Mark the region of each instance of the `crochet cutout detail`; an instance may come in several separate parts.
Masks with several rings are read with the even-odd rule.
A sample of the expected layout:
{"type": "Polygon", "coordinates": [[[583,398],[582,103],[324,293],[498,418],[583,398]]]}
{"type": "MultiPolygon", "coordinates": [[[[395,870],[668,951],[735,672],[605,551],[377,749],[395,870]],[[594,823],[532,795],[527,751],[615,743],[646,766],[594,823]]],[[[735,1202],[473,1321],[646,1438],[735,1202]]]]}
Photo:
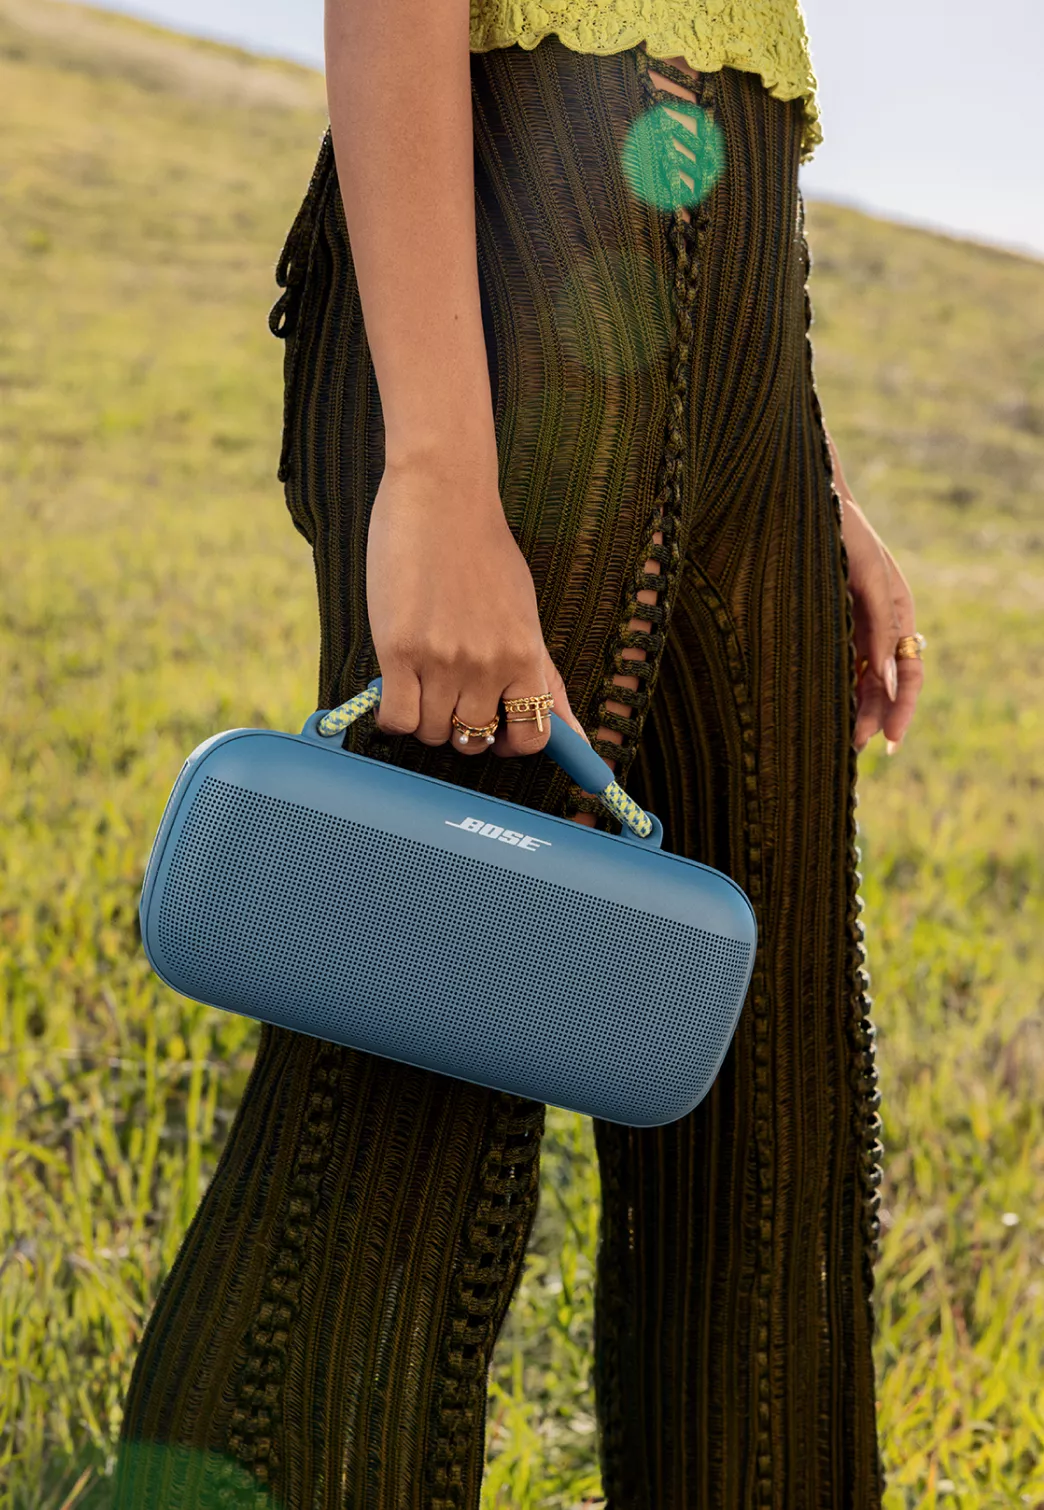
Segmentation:
{"type": "MultiPolygon", "coordinates": [[[[594,750],[612,765],[617,784],[623,785],[635,755],[661,661],[670,614],[677,595],[682,566],[681,539],[686,481],[684,464],[689,377],[692,362],[693,318],[699,271],[696,253],[700,235],[710,222],[705,197],[695,205],[695,218],[680,201],[692,192],[693,181],[684,171],[684,151],[677,142],[676,206],[670,213],[668,236],[674,255],[674,298],[676,323],[670,358],[668,416],[656,492],[643,543],[621,606],[617,636],[609,643],[598,703],[582,723],[594,750]],[[648,560],[659,565],[659,573],[645,570],[648,560]],[[632,688],[616,677],[634,678],[638,685],[632,688]],[[643,593],[656,595],[651,603],[638,598],[643,593]],[[616,733],[620,742],[603,736],[616,733]]],[[[641,47],[634,51],[643,98],[650,109],[680,94],[713,114],[713,84],[706,74],[696,78],[665,60],[652,58],[641,47]],[[676,86],[676,90],[657,85],[656,76],[676,86]]],[[[571,783],[564,802],[564,816],[593,815],[595,827],[618,834],[620,826],[598,798],[571,783]]]]}

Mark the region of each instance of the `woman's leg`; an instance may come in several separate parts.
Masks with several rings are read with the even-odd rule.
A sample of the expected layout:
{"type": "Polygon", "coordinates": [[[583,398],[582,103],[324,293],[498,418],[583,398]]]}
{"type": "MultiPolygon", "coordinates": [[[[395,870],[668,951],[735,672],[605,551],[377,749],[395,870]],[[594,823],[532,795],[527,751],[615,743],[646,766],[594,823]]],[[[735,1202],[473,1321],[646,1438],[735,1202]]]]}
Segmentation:
{"type": "MultiPolygon", "coordinates": [[[[373,1510],[477,1510],[484,1453],[486,1368],[522,1264],[536,1202],[541,1106],[265,1027],[254,1072],[214,1177],[150,1318],[126,1404],[124,1443],[157,1444],[158,1455],[126,1453],[120,1507],[207,1505],[201,1475],[213,1463],[216,1503],[277,1503],[289,1510],[350,1504],[373,1510]],[[191,1464],[172,1449],[196,1448],[191,1464]]],[[[504,509],[533,573],[546,641],[594,744],[624,779],[651,702],[692,520],[687,454],[695,288],[694,225],[667,207],[685,157],[668,142],[632,51],[608,57],[576,54],[551,37],[534,50],[509,48],[473,57],[478,250],[504,509]]],[[[368,515],[383,468],[383,426],[328,140],[278,271],[287,288],[274,322],[286,337],[286,430],[280,466],[293,522],[313,547],[320,616],[319,706],[332,706],[361,689],[378,669],[366,619],[365,550],[368,515]]],[[[616,830],[619,825],[548,760],[469,760],[404,736],[383,738],[370,714],[346,731],[345,746],[459,784],[616,830]]],[[[462,542],[461,581],[467,587],[467,542],[462,542]]]]}
{"type": "Polygon", "coordinates": [[[538,1157],[544,1106],[264,1025],[257,1060],[218,1166],[150,1315],[127,1397],[115,1504],[122,1510],[208,1510],[235,1504],[266,1510],[357,1505],[376,1510],[477,1506],[483,1464],[487,1373],[492,1348],[518,1280],[538,1197],[538,1157]]]}
{"type": "Polygon", "coordinates": [[[690,1115],[661,1129],[631,1129],[595,1121],[604,1200],[596,1311],[596,1386],[607,1510],[880,1510],[881,1482],[877,1449],[871,1307],[880,1144],[855,845],[854,657],[843,544],[807,341],[806,256],[797,184],[800,105],[773,100],[755,76],[728,69],[705,77],[699,96],[723,129],[727,171],[696,217],[698,274],[686,449],[694,518],[657,690],[627,789],[665,823],[664,847],[724,870],[745,887],[758,915],[759,945],[749,997],[724,1065],[709,1094],[690,1115]]]}

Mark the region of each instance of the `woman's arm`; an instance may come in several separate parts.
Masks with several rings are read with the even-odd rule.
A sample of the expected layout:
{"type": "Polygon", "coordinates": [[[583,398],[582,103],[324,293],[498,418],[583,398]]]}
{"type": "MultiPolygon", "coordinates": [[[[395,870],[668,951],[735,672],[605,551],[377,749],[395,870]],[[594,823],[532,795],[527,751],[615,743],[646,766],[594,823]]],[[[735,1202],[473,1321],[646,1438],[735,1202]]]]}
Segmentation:
{"type": "Polygon", "coordinates": [[[369,344],[381,398],[389,463],[405,463],[411,456],[457,450],[461,443],[496,453],[491,394],[482,324],[477,267],[468,0],[327,0],[325,13],[327,91],[336,165],[369,344]]]}
{"type": "MultiPolygon", "coordinates": [[[[386,460],[368,526],[366,573],[368,622],[383,680],[377,723],[387,733],[410,733],[426,744],[443,744],[451,737],[451,713],[470,725],[485,725],[497,714],[500,699],[552,691],[557,712],[583,733],[544,643],[532,575],[502,510],[490,377],[482,321],[477,258],[469,0],[326,0],[327,88],[335,158],[366,331],[383,408],[386,460]]],[[[514,722],[498,730],[494,754],[532,753],[547,744],[549,723],[514,722]]],[[[474,759],[487,747],[473,740],[456,751],[474,759]]]]}

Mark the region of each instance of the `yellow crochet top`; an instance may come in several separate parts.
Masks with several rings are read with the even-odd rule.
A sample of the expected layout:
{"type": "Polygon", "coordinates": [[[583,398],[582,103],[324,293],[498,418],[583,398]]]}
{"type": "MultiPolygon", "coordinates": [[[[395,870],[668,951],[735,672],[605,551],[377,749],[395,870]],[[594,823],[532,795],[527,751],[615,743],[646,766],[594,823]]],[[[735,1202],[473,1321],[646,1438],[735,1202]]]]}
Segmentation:
{"type": "Polygon", "coordinates": [[[556,33],[562,43],[575,51],[607,55],[620,52],[644,40],[647,51],[657,58],[680,56],[697,72],[714,72],[726,66],[759,73],[768,92],[782,100],[802,98],[804,115],[801,161],[808,161],[822,138],[808,38],[800,0],[471,0],[470,51],[481,52],[515,44],[532,51],[547,34],[556,33]]]}

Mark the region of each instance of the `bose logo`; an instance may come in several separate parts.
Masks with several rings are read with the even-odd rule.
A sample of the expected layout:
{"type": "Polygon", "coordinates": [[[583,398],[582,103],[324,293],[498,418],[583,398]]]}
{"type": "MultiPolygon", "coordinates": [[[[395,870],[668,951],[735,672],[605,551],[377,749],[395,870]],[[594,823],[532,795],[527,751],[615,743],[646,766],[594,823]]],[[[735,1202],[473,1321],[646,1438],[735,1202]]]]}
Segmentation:
{"type": "Polygon", "coordinates": [[[445,819],[446,824],[489,838],[498,840],[528,850],[534,850],[543,845],[550,846],[552,842],[506,829],[501,826],[471,817],[467,817],[459,823],[445,819]]]}

